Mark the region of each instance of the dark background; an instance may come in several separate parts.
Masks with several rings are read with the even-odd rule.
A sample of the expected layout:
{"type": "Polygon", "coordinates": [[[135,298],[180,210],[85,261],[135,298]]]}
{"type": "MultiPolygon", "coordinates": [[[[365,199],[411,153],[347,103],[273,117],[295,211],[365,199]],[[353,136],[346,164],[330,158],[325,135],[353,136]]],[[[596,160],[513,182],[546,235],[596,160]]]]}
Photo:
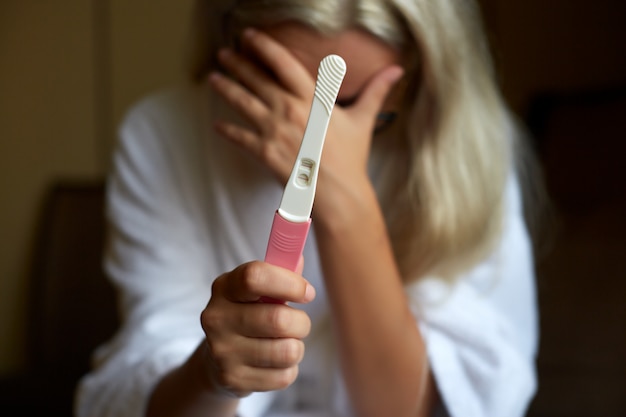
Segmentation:
{"type": "Polygon", "coordinates": [[[626,2],[615,0],[581,1],[541,1],[511,2],[484,0],[485,14],[503,90],[512,107],[529,128],[544,176],[552,208],[537,261],[541,335],[538,363],[539,390],[528,414],[532,417],[559,417],[626,416],[626,2]]]}

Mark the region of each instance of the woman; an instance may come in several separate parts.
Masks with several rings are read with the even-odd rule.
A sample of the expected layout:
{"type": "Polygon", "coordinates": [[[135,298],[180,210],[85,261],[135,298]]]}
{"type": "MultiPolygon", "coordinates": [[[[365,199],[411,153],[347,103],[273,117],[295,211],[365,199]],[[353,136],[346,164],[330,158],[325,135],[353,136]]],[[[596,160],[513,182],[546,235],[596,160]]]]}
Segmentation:
{"type": "Polygon", "coordinates": [[[535,389],[536,314],[531,250],[523,220],[514,162],[517,139],[513,124],[495,85],[475,3],[470,0],[199,0],[195,12],[195,46],[192,64],[193,85],[152,96],[136,106],[125,121],[109,187],[110,247],[105,266],[120,290],[124,325],[115,338],[97,353],[97,368],[80,383],[77,415],[346,416],[522,416],[535,389]],[[345,58],[348,68],[327,133],[313,215],[313,231],[305,248],[303,269],[293,272],[261,262],[274,212],[297,152],[309,110],[318,62],[331,52],[345,58]],[[259,303],[263,296],[283,300],[289,304],[259,303]]]}

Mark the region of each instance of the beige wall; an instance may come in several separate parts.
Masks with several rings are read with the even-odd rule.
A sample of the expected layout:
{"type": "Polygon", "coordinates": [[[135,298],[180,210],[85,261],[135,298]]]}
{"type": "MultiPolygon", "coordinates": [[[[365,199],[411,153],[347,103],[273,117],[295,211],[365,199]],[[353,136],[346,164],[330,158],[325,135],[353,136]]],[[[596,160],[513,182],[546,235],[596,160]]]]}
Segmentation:
{"type": "Polygon", "coordinates": [[[193,0],[152,0],[146,1],[108,0],[111,18],[109,27],[110,33],[110,75],[111,79],[110,102],[111,117],[116,126],[130,104],[142,96],[164,85],[182,79],[185,40],[187,40],[187,25],[193,0]]]}
{"type": "Polygon", "coordinates": [[[107,168],[116,126],[125,109],[141,95],[181,78],[181,48],[191,1],[65,0],[61,2],[45,2],[30,0],[3,0],[0,4],[0,374],[18,370],[23,362],[23,343],[28,284],[27,273],[37,212],[46,187],[56,178],[92,178],[102,176],[107,168]]]}
{"type": "Polygon", "coordinates": [[[0,367],[3,371],[15,368],[22,358],[20,340],[24,333],[24,313],[26,286],[25,274],[36,212],[44,189],[51,179],[66,176],[94,176],[100,172],[94,128],[94,72],[92,56],[92,9],[89,2],[74,0],[64,1],[64,7],[58,7],[60,2],[10,1],[3,0],[0,12],[0,162],[0,367]]]}

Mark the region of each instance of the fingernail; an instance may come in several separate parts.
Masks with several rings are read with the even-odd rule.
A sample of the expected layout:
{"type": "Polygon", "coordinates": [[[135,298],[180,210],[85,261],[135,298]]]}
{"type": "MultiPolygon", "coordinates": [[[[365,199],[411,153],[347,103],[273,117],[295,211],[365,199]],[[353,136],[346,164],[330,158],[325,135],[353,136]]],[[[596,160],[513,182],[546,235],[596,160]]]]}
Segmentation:
{"type": "Polygon", "coordinates": [[[312,301],[315,298],[316,294],[315,288],[312,285],[308,284],[307,285],[305,291],[305,301],[310,302],[308,301],[312,301]]]}
{"type": "Polygon", "coordinates": [[[246,28],[243,33],[243,34],[246,38],[250,38],[254,36],[257,32],[254,28],[246,28]]]}
{"type": "Polygon", "coordinates": [[[391,81],[395,83],[396,82],[403,76],[405,72],[403,68],[401,67],[397,67],[395,71],[391,74],[391,81]]]}

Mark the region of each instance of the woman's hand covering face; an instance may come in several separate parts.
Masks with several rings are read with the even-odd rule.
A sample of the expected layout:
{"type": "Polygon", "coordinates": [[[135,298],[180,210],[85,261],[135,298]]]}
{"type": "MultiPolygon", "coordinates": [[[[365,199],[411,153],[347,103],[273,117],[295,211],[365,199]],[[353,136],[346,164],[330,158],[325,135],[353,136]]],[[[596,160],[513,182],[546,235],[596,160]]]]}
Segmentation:
{"type": "Polygon", "coordinates": [[[320,194],[331,190],[321,185],[327,178],[345,186],[366,179],[366,165],[377,116],[392,86],[404,74],[397,62],[397,53],[368,34],[355,30],[343,32],[335,37],[324,37],[301,26],[288,24],[264,32],[250,29],[245,31],[241,40],[241,52],[223,48],[218,54],[219,62],[228,75],[212,72],[209,77],[210,84],[217,94],[246,121],[246,126],[231,120],[218,120],[214,128],[224,137],[234,142],[255,156],[274,173],[283,184],[287,181],[297,154],[307,121],[315,86],[318,64],[325,56],[335,52],[347,61],[348,69],[337,102],[351,102],[348,106],[335,105],[329,126],[320,171],[318,198],[325,199],[320,194]],[[301,46],[285,46],[296,43],[301,46]]]}

